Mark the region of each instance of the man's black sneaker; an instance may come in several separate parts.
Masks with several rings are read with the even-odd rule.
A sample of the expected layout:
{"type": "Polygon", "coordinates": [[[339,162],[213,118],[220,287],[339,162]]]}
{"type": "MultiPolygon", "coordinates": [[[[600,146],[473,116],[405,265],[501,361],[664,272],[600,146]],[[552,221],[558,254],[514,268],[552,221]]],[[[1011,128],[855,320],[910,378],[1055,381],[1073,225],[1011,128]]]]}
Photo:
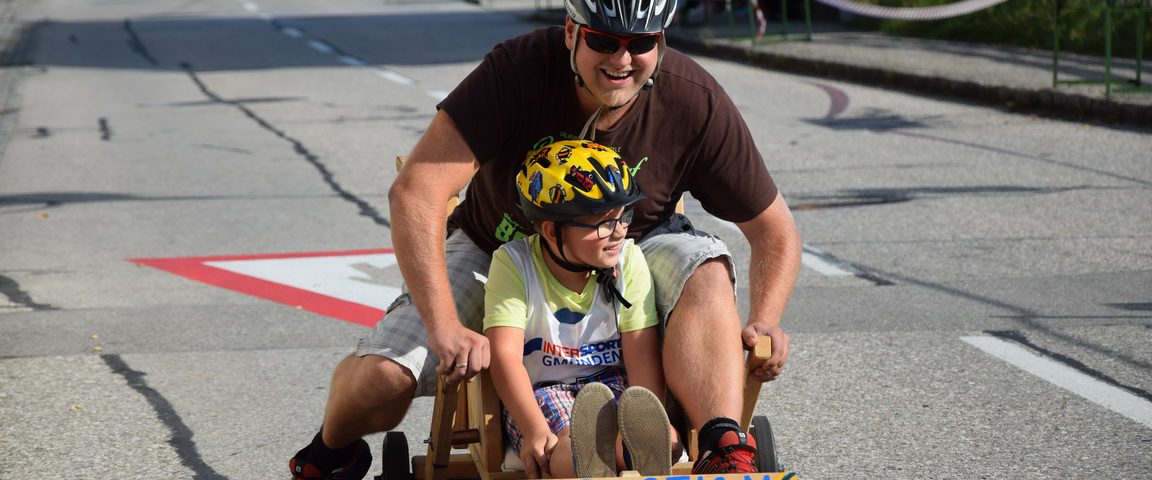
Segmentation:
{"type": "Polygon", "coordinates": [[[353,455],[344,465],[329,471],[324,471],[310,462],[309,455],[312,445],[302,448],[289,462],[289,467],[293,480],[360,480],[364,478],[371,466],[372,458],[369,445],[364,439],[359,439],[355,447],[353,455]]]}

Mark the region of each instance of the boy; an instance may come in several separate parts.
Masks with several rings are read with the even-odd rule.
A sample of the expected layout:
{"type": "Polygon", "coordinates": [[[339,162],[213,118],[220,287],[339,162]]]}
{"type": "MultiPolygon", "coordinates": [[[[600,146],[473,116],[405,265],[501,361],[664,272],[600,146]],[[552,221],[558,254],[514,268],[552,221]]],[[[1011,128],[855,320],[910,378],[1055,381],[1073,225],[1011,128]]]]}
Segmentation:
{"type": "Polygon", "coordinates": [[[645,475],[668,475],[673,434],[662,404],[665,386],[661,364],[658,322],[650,274],[640,249],[625,237],[633,213],[628,206],[644,197],[621,158],[612,150],[586,140],[555,142],[531,153],[518,171],[516,180],[521,207],[539,233],[507,243],[494,253],[486,287],[484,328],[492,347],[491,375],[505,407],[505,431],[530,478],[610,477],[626,464],[615,433],[618,424],[633,467],[645,475]],[[614,398],[620,398],[618,417],[614,398]]]}

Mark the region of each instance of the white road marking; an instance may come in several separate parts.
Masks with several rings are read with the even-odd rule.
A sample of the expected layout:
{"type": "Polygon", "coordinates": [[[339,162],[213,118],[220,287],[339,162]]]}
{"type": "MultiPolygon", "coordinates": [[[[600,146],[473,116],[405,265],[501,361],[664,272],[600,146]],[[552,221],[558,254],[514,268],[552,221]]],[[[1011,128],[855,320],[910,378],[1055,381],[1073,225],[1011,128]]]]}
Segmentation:
{"type": "MultiPolygon", "coordinates": [[[[325,42],[313,39],[307,39],[303,31],[294,27],[280,27],[279,31],[283,34],[292,38],[305,39],[309,47],[322,53],[331,54],[336,54],[336,49],[331,45],[325,42]]],[[[392,82],[403,85],[416,85],[416,80],[396,72],[381,68],[377,70],[377,75],[392,82]]],[[[362,60],[353,56],[337,54],[337,60],[345,65],[361,67],[368,65],[362,60]]],[[[259,12],[259,7],[255,3],[247,1],[240,1],[244,8],[251,12],[259,12]]],[[[432,97],[441,100],[446,97],[448,93],[437,91],[428,91],[427,94],[432,97]]],[[[260,17],[267,21],[274,21],[274,17],[266,13],[259,13],[260,17]]]]}
{"type": "Polygon", "coordinates": [[[377,284],[363,268],[383,270],[396,264],[395,256],[391,253],[390,254],[360,255],[232,260],[206,262],[205,265],[260,279],[383,310],[387,309],[393,299],[402,292],[399,288],[377,284]]]}
{"type": "Polygon", "coordinates": [[[332,47],[326,43],[316,40],[308,40],[307,43],[312,49],[328,54],[334,51],[332,47]]]}
{"type": "Polygon", "coordinates": [[[1152,428],[1152,403],[1138,396],[1092,377],[1054,360],[1036,353],[1015,343],[989,336],[961,337],[961,339],[984,352],[1106,408],[1121,414],[1147,427],[1152,428]]]}
{"type": "Polygon", "coordinates": [[[385,69],[377,69],[377,75],[387,80],[403,85],[414,85],[416,82],[412,79],[401,74],[385,69]]]}
{"type": "Polygon", "coordinates": [[[802,264],[818,272],[827,276],[856,276],[860,274],[859,270],[847,263],[813,247],[806,245],[802,245],[802,264]]]}
{"type": "Polygon", "coordinates": [[[450,92],[433,90],[428,90],[430,91],[425,92],[432,98],[437,100],[438,102],[446,99],[450,92]]]}
{"type": "Polygon", "coordinates": [[[357,58],[350,56],[346,55],[342,55],[337,58],[342,63],[352,66],[365,66],[365,62],[357,58]]]}
{"type": "MultiPolygon", "coordinates": [[[[811,246],[803,245],[802,255],[801,260],[803,265],[824,275],[829,276],[856,276],[862,273],[858,269],[847,263],[811,246]]],[[[742,233],[738,226],[731,222],[713,217],[716,222],[735,232],[742,233]]]]}

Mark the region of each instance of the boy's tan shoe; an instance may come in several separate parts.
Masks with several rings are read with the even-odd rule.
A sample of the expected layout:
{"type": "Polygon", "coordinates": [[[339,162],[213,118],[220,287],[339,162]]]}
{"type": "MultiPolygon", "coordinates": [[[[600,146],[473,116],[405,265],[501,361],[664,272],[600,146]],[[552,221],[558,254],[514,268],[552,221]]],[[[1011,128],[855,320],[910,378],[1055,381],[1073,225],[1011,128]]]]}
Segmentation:
{"type": "Polygon", "coordinates": [[[576,476],[582,478],[600,478],[617,476],[615,465],[615,450],[617,434],[619,430],[617,422],[618,416],[615,398],[610,388],[601,383],[589,383],[582,388],[574,401],[570,429],[574,464],[576,476]]]}
{"type": "Polygon", "coordinates": [[[645,476],[662,476],[671,475],[671,440],[670,424],[663,405],[655,394],[642,387],[630,387],[622,395],[619,405],[619,425],[623,440],[632,460],[633,468],[645,476]]]}

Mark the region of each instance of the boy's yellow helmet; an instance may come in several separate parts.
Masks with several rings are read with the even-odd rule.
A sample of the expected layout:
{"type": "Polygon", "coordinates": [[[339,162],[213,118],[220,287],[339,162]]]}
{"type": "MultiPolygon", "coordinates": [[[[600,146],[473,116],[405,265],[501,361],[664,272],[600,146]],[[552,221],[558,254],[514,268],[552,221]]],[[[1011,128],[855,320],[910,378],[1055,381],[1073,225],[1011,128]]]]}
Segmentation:
{"type": "Polygon", "coordinates": [[[560,221],[598,213],[634,203],[644,197],[626,164],[614,150],[587,140],[567,140],[553,143],[529,153],[516,178],[517,188],[520,194],[520,205],[526,216],[533,221],[547,220],[560,221]]]}

